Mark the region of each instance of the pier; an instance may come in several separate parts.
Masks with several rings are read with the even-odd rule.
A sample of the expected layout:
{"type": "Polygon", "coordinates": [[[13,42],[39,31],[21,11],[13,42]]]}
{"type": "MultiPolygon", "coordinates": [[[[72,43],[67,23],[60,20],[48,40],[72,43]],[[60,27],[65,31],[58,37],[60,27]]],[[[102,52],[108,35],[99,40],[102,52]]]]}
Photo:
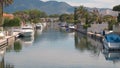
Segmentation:
{"type": "Polygon", "coordinates": [[[11,44],[11,41],[14,41],[18,35],[20,33],[18,32],[13,32],[13,35],[9,36],[5,36],[5,38],[0,39],[0,46],[4,45],[5,44],[9,44],[7,45],[11,44]]]}

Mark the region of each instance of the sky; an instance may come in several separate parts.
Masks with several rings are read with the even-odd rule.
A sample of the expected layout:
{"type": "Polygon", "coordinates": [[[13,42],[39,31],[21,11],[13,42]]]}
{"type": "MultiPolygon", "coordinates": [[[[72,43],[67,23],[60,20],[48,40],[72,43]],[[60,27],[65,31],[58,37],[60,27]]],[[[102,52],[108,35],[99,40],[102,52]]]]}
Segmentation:
{"type": "MultiPolygon", "coordinates": [[[[52,1],[65,2],[73,6],[78,6],[82,5],[86,7],[91,7],[104,8],[113,8],[113,6],[118,5],[120,5],[120,0],[52,0],[52,1]]],[[[41,0],[44,1],[51,1],[49,0],[41,0]]]]}

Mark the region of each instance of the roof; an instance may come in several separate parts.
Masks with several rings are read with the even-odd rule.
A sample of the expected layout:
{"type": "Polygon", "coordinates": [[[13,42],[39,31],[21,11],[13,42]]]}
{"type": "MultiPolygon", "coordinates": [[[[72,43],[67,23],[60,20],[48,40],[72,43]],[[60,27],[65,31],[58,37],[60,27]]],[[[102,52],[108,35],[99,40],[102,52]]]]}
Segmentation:
{"type": "Polygon", "coordinates": [[[14,17],[14,15],[12,14],[3,13],[3,17],[6,18],[8,18],[13,19],[14,17]]]}

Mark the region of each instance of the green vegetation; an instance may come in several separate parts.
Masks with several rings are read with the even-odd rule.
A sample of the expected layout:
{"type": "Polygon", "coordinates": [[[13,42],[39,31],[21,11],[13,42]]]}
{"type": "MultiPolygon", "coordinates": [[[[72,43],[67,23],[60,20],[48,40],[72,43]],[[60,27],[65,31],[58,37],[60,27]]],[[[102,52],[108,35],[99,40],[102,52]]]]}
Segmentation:
{"type": "Polygon", "coordinates": [[[117,24],[117,20],[115,19],[116,18],[110,15],[107,15],[103,17],[103,21],[106,22],[108,22],[108,30],[112,30],[113,29],[113,25],[116,24],[117,24]]]}
{"type": "Polygon", "coordinates": [[[60,19],[61,22],[74,23],[74,15],[72,14],[64,14],[60,15],[59,19],[60,19]]]}
{"type": "Polygon", "coordinates": [[[13,19],[5,18],[4,22],[3,27],[7,27],[20,26],[21,25],[20,20],[18,17],[16,17],[13,19]]]}
{"type": "Polygon", "coordinates": [[[23,21],[28,22],[29,21],[33,23],[37,23],[41,21],[40,17],[41,18],[46,18],[47,16],[47,14],[46,13],[36,9],[32,9],[34,10],[27,10],[14,12],[13,14],[18,17],[23,21]]]}
{"type": "Polygon", "coordinates": [[[120,5],[117,5],[113,7],[113,11],[120,11],[120,5]]]}
{"type": "Polygon", "coordinates": [[[81,7],[75,8],[74,17],[75,22],[74,20],[74,22],[75,24],[80,23],[84,23],[84,28],[88,29],[86,28],[91,26],[89,25],[94,21],[95,17],[94,19],[94,14],[93,13],[88,11],[84,6],[79,6],[81,7]]]}
{"type": "Polygon", "coordinates": [[[51,18],[59,18],[60,15],[56,14],[53,14],[48,16],[51,18]]]}

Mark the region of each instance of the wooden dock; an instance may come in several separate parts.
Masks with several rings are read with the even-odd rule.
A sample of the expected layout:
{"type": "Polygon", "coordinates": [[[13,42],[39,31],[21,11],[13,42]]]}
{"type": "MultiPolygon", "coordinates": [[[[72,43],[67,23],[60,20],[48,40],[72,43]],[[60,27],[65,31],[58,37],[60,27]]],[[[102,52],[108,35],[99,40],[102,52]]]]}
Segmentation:
{"type": "Polygon", "coordinates": [[[102,42],[102,41],[104,37],[103,35],[95,33],[89,32],[87,32],[87,35],[92,38],[101,42],[102,42]]]}
{"type": "Polygon", "coordinates": [[[3,44],[8,44],[10,39],[14,39],[15,40],[17,36],[19,33],[20,32],[14,32],[13,35],[9,36],[5,36],[5,38],[1,39],[0,40],[0,46],[5,45],[3,44]]]}
{"type": "Polygon", "coordinates": [[[8,44],[7,43],[7,39],[0,39],[0,45],[8,44]]]}

